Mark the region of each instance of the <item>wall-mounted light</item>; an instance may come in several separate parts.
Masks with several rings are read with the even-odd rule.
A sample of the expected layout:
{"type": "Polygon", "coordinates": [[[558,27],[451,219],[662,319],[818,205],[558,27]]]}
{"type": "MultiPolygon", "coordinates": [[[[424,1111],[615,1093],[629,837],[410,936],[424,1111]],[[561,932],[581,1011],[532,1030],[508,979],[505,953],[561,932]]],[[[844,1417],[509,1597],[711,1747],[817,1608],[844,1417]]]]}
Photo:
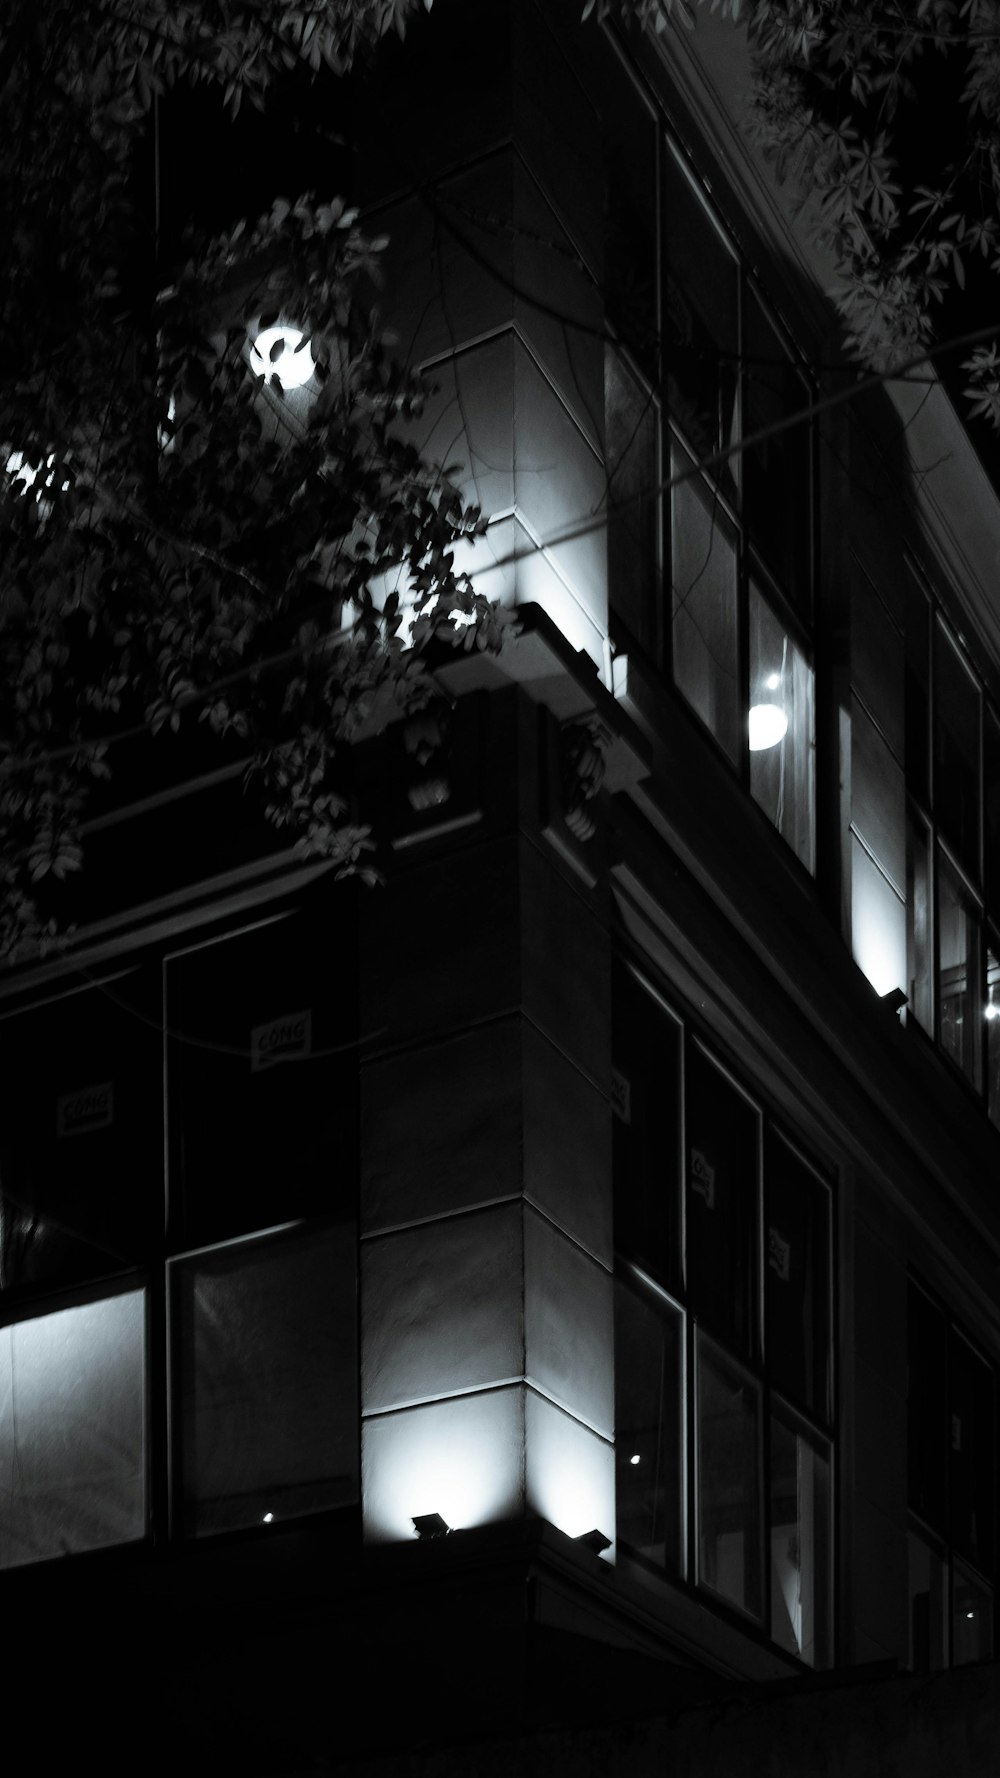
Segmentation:
{"type": "Polygon", "coordinates": [[[638,1466],[641,1460],[640,1454],[636,1453],[631,1456],[629,1461],[632,1466],[638,1466]]]}
{"type": "Polygon", "coordinates": [[[250,365],[255,375],[262,376],[268,384],[277,376],[284,390],[302,387],[314,373],[315,365],[309,343],[301,330],[282,324],[261,330],[255,337],[250,352],[250,365]]]}
{"type": "Polygon", "coordinates": [[[429,1514],[417,1515],[412,1518],[413,1527],[419,1539],[428,1540],[442,1538],[450,1533],[451,1528],[439,1513],[434,1512],[429,1514]]]}
{"type": "Polygon", "coordinates": [[[987,1020],[992,1022],[1000,1017],[1000,1005],[991,1000],[984,1006],[984,1016],[987,1020]]]}

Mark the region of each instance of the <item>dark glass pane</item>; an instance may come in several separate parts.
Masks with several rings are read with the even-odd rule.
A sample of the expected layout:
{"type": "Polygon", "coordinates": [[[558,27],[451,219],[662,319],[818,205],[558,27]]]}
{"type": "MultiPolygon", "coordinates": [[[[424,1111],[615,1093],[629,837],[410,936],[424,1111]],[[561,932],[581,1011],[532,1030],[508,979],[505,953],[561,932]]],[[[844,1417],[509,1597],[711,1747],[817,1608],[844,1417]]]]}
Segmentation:
{"type": "Polygon", "coordinates": [[[938,987],[939,1037],[942,1049],[952,1058],[977,1088],[981,1083],[983,1036],[983,992],[980,973],[980,927],[976,909],[957,874],[939,852],[938,884],[938,987]]]}
{"type": "Polygon", "coordinates": [[[935,628],[934,665],[934,810],[940,833],[949,841],[963,867],[977,883],[980,876],[980,762],[980,690],[956,647],[939,621],[935,628]]]}
{"type": "MultiPolygon", "coordinates": [[[[738,267],[721,233],[675,152],[668,146],[664,156],[664,239],[665,255],[662,342],[670,416],[685,436],[700,462],[736,441],[738,426],[738,267]]],[[[737,478],[735,454],[714,471],[719,480],[732,488],[737,478]]]]}
{"type": "Polygon", "coordinates": [[[167,962],[168,1084],[171,1119],[171,1213],[174,1244],[194,1245],[313,1213],[325,1213],[352,1199],[356,1169],[356,1037],[355,952],[351,922],[337,923],[343,904],[334,896],[321,919],[295,914],[186,953],[167,962]]]}
{"type": "Polygon", "coordinates": [[[759,1113],[693,1042],[688,1051],[686,1086],[686,1133],[687,1155],[686,1226],[687,1285],[692,1308],[714,1333],[745,1355],[756,1349],[755,1325],[759,1142],[759,1113]]]}
{"type": "Polygon", "coordinates": [[[605,453],[608,484],[608,529],[609,575],[612,605],[638,643],[652,656],[657,648],[656,619],[659,567],[659,408],[648,386],[638,377],[620,352],[608,346],[605,353],[605,453]]]}
{"type": "Polygon", "coordinates": [[[948,1569],[942,1557],[922,1539],[911,1532],[908,1537],[908,1573],[909,1629],[908,1663],[912,1671],[920,1673],[942,1669],[948,1665],[948,1569]]]}
{"type": "Polygon", "coordinates": [[[776,1404],[772,1405],[770,1487],[771,1639],[817,1669],[832,1664],[832,1562],[831,1467],[829,1446],[817,1440],[776,1404]]]}
{"type": "Polygon", "coordinates": [[[995,1511],[994,1406],[993,1372],[954,1329],[949,1339],[950,1533],[953,1546],[983,1573],[990,1573],[993,1564],[995,1511]]]}
{"type": "Polygon", "coordinates": [[[831,1329],[830,1324],[830,1199],[828,1189],[778,1135],[772,1135],[767,1144],[765,1167],[765,1321],[768,1374],[773,1385],[816,1419],[830,1422],[831,1329]]]}
{"type": "Polygon", "coordinates": [[[989,1116],[994,1123],[1000,1125],[1000,957],[996,950],[988,949],[987,954],[986,1002],[984,1009],[986,1028],[987,1101],[989,1116]]]}
{"type": "Polygon", "coordinates": [[[815,825],[814,804],[815,741],[813,671],[805,656],[756,587],[751,583],[749,608],[750,628],[750,681],[748,731],[751,793],[808,871],[814,870],[815,825]]]}
{"type": "Polygon", "coordinates": [[[176,1264],[173,1339],[178,1379],[184,1529],[194,1535],[278,1521],[353,1501],[357,1497],[359,1428],[356,1321],[356,1235],[353,1223],[337,1230],[316,1231],[219,1250],[176,1264]]]}
{"type": "Polygon", "coordinates": [[[672,475],[686,478],[675,483],[671,496],[671,533],[673,604],[672,642],[674,679],[681,692],[718,740],[734,764],[738,764],[744,747],[738,651],[738,591],[735,535],[712,488],[701,477],[691,475],[692,461],[675,443],[672,453],[672,475]]]}
{"type": "Polygon", "coordinates": [[[991,1588],[956,1562],[953,1579],[952,1636],[952,1665],[957,1666],[991,1659],[993,1652],[993,1593],[991,1588]]]}
{"type": "Polygon", "coordinates": [[[0,1568],[136,1540],[145,1534],[143,1400],[144,1378],[144,1292],[134,1291],[13,1323],[0,1332],[0,1568]]]}
{"type": "Polygon", "coordinates": [[[908,1017],[912,1016],[929,1035],[934,1034],[932,890],[929,841],[926,823],[911,811],[907,824],[907,971],[908,1017]]]}
{"type": "Polygon", "coordinates": [[[621,963],[614,975],[614,1023],[615,1117],[614,1121],[615,1241],[617,1249],[670,1289],[680,1283],[680,1026],[621,963]]]}
{"type": "Polygon", "coordinates": [[[986,710],[984,726],[984,837],[985,849],[984,872],[987,904],[996,918],[1000,919],[1000,724],[992,710],[986,710]]]}
{"type": "Polygon", "coordinates": [[[905,763],[909,792],[927,807],[930,795],[930,666],[930,612],[926,595],[909,573],[906,580],[905,625],[905,763]]]}
{"type": "Polygon", "coordinates": [[[760,1617],[762,1608],[761,1409],[759,1384],[701,1337],[698,1341],[697,1432],[698,1581],[752,1616],[760,1617]]]}
{"type": "Polygon", "coordinates": [[[797,609],[808,619],[811,609],[811,421],[807,418],[782,427],[783,423],[803,414],[812,396],[808,385],[793,366],[785,346],[757,296],[747,293],[744,354],[745,382],[744,437],[781,427],[743,452],[743,490],[744,510],[751,540],[797,609]]]}
{"type": "Polygon", "coordinates": [[[81,992],[66,994],[35,1010],[0,1021],[0,1076],[4,1083],[4,1113],[0,1135],[0,1287],[24,1284],[84,1280],[135,1267],[163,1227],[162,1090],[162,1022],[158,972],[134,970],[81,992]]]}
{"type": "Polygon", "coordinates": [[[681,1310],[670,1304],[643,1300],[621,1280],[616,1287],[615,1356],[616,1382],[616,1484],[618,1540],[676,1575],[683,1572],[684,1433],[683,1322],[681,1310]]]}
{"type": "Polygon", "coordinates": [[[602,105],[607,193],[604,290],[607,316],[620,336],[628,343],[650,378],[656,379],[658,348],[656,245],[657,237],[656,205],[658,132],[656,118],[650,113],[620,59],[612,52],[605,55],[602,76],[602,105]]]}
{"type": "Polygon", "coordinates": [[[911,1284],[908,1297],[908,1492],[910,1507],[931,1526],[945,1535],[949,1436],[947,1409],[947,1346],[945,1317],[920,1290],[911,1284]]]}

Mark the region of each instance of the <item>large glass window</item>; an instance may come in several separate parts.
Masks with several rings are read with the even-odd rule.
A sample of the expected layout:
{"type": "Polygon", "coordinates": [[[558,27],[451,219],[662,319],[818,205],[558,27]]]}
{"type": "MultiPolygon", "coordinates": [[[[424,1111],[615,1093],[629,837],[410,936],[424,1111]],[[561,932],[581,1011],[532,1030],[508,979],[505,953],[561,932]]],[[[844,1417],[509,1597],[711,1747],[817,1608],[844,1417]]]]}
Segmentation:
{"type": "Polygon", "coordinates": [[[0,1568],[144,1539],[148,1531],[199,1535],[289,1519],[356,1500],[358,1489],[354,949],[337,914],[354,907],[336,892],[245,930],[49,993],[0,1017],[0,1067],[6,1088],[0,1131],[0,1568]],[[147,1453],[171,1485],[147,1492],[147,1453]],[[169,1193],[165,1173],[164,1128],[169,1133],[169,1193]]]}
{"type": "Polygon", "coordinates": [[[760,1146],[760,1113],[696,1043],[689,1043],[687,1052],[686,1101],[686,1271],[689,1298],[695,1310],[710,1329],[739,1352],[750,1356],[756,1349],[756,1264],[760,1146]]]}
{"type": "Polygon", "coordinates": [[[355,1419],[357,1364],[354,1228],[347,1226],[237,1244],[175,1262],[173,1285],[174,1334],[179,1356],[178,1421],[184,1530],[196,1535],[288,1519],[353,1500],[357,1490],[355,1419]]]}
{"type": "Polygon", "coordinates": [[[771,1639],[815,1668],[828,1666],[832,1660],[831,1585],[832,1532],[831,1504],[831,1466],[829,1445],[815,1436],[789,1411],[772,1401],[770,1459],[770,1485],[771,1639]]]}
{"type": "Polygon", "coordinates": [[[291,914],[167,959],[166,986],[171,1133],[170,1165],[171,1227],[176,1242],[190,1246],[277,1224],[297,1216],[329,1213],[341,1204],[345,1187],[354,1177],[357,1123],[356,1101],[354,957],[332,922],[291,914]]]}
{"type": "Polygon", "coordinates": [[[908,1469],[911,1530],[909,1550],[910,1658],[915,1671],[988,1658],[992,1654],[996,1508],[996,1382],[994,1370],[918,1284],[911,1282],[908,1303],[908,1469]]]}
{"type": "Polygon", "coordinates": [[[978,883],[980,875],[980,696],[978,684],[953,639],[939,619],[935,627],[934,645],[933,802],[939,832],[952,848],[965,871],[978,883]]]}
{"type": "MultiPolygon", "coordinates": [[[[668,402],[672,416],[700,459],[710,458],[737,440],[739,421],[739,265],[719,225],[710,214],[680,156],[668,142],[663,159],[663,231],[665,254],[662,332],[668,402]]],[[[724,486],[735,487],[739,469],[735,454],[717,470],[724,486]]]]}
{"type": "Polygon", "coordinates": [[[655,1304],[643,1299],[619,1280],[616,1291],[616,1362],[619,1380],[616,1413],[617,1536],[634,1550],[675,1575],[683,1575],[685,1563],[685,1381],[683,1312],[665,1296],[656,1296],[655,1304]]]}
{"type": "Polygon", "coordinates": [[[812,606],[813,502],[809,387],[760,291],[741,267],[732,246],[679,155],[667,144],[664,154],[663,390],[670,445],[671,666],[676,687],[718,742],[774,825],[810,873],[815,867],[813,671],[807,648],[812,606]]]}
{"type": "Polygon", "coordinates": [[[944,1052],[958,1065],[977,1089],[981,1083],[982,1051],[984,1024],[980,956],[980,928],[975,902],[956,871],[942,852],[938,861],[938,999],[939,1041],[944,1052]]]}
{"type": "Polygon", "coordinates": [[[0,1291],[96,1279],[137,1266],[162,1224],[162,1035],[157,972],[131,968],[78,991],[53,993],[44,1003],[0,1020],[0,1076],[4,1083],[4,1112],[0,1134],[0,1291]]]}
{"type": "Polygon", "coordinates": [[[761,1506],[761,1394],[759,1384],[701,1334],[697,1344],[696,1408],[697,1460],[698,1578],[701,1584],[753,1617],[760,1617],[763,1597],[761,1540],[763,1525],[761,1506]]]}
{"type": "Polygon", "coordinates": [[[645,1564],[744,1616],[805,1663],[822,1667],[832,1661],[832,1334],[830,1189],[720,1061],[632,970],[618,964],[614,977],[615,1025],[616,1460],[619,1550],[645,1564]],[[683,1132],[683,1214],[675,1214],[679,1116],[683,1132]],[[691,1451],[690,1511],[685,1511],[691,1451]]]}
{"type": "Polygon", "coordinates": [[[742,731],[738,637],[738,585],[736,535],[715,489],[695,472],[692,460],[676,442],[672,454],[673,624],[673,660],[675,683],[734,763],[741,761],[742,731]]]}
{"type": "Polygon", "coordinates": [[[748,740],[750,752],[750,785],[753,796],[810,873],[814,868],[815,821],[814,802],[814,720],[813,671],[801,649],[762,595],[758,587],[751,582],[748,740]]]}
{"type": "Polygon", "coordinates": [[[146,1531],[144,1421],[144,1292],[133,1290],[40,1314],[0,1327],[0,1566],[7,1567],[140,1539],[146,1531]]]}

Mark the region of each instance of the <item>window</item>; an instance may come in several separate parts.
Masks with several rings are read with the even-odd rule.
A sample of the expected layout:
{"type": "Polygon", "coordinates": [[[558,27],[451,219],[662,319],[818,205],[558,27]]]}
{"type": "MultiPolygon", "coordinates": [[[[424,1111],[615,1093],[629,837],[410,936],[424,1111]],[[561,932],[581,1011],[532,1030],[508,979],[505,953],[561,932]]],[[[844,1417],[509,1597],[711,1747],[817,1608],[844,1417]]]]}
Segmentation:
{"type": "Polygon", "coordinates": [[[905,611],[906,685],[905,708],[906,782],[906,913],[908,1013],[936,1042],[977,1093],[983,1094],[990,1117],[1000,1124],[1000,1034],[993,1028],[1000,1011],[1000,927],[1000,870],[993,774],[1000,766],[1000,726],[960,645],[913,572],[908,576],[905,611]]]}
{"type": "Polygon", "coordinates": [[[809,404],[810,391],[774,319],[677,152],[668,143],[664,152],[664,395],[670,442],[671,658],[674,683],[748,783],[749,791],[809,872],[815,868],[813,671],[807,641],[812,605],[812,498],[811,435],[808,425],[785,425],[809,404]],[[734,449],[742,436],[758,440],[744,452],[734,449]]]}
{"type": "Polygon", "coordinates": [[[273,912],[249,928],[130,965],[78,988],[56,987],[45,998],[0,1017],[0,1063],[6,1088],[0,1166],[0,1568],[144,1539],[150,1530],[195,1537],[324,1511],[358,1499],[356,1299],[356,995],[349,929],[354,895],[334,892],[317,903],[273,912]],[[172,1474],[164,1496],[147,1478],[148,1449],[170,1449],[172,1474]]]}
{"type": "Polygon", "coordinates": [[[910,1666],[917,1671],[987,1658],[993,1649],[993,1586],[995,1559],[995,1374],[958,1328],[915,1282],[910,1282],[908,1324],[908,1425],[910,1666]]]}
{"type": "Polygon", "coordinates": [[[824,1180],[713,1052],[628,964],[620,962],[614,976],[616,1335],[616,1458],[619,1549],[721,1605],[811,1666],[826,1666],[832,1660],[832,1346],[830,1189],[824,1180]]]}

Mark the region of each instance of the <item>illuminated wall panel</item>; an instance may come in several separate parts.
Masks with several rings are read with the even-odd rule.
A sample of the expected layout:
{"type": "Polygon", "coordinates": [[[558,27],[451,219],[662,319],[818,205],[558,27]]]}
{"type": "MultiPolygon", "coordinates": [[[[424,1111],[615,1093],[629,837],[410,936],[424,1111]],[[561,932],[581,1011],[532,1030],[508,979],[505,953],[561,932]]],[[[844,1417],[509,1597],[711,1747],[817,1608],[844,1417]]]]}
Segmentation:
{"type": "Polygon", "coordinates": [[[525,1211],[525,1270],[524,1285],[526,1366],[528,1379],[574,1414],[611,1439],[614,1426],[613,1373],[613,1304],[611,1275],[529,1207],[525,1211]]]}
{"type": "MultiPolygon", "coordinates": [[[[593,1529],[600,1529],[615,1544],[614,1445],[529,1389],[526,1402],[526,1503],[528,1511],[545,1519],[573,1538],[593,1529]]],[[[614,1548],[608,1551],[608,1560],[614,1557],[614,1548]]]]}
{"type": "Polygon", "coordinates": [[[362,1244],[362,1405],[365,1412],[380,1411],[421,1399],[507,1381],[523,1374],[522,1288],[523,1242],[520,1204],[516,1203],[428,1222],[362,1244]]]}
{"type": "Polygon", "coordinates": [[[437,1511],[454,1530],[517,1517],[523,1509],[524,1446],[524,1387],[514,1386],[466,1395],[365,1419],[362,1430],[362,1476],[365,1534],[371,1542],[413,1539],[412,1517],[437,1511]]]}
{"type": "Polygon", "coordinates": [[[856,837],[852,835],[852,948],[854,959],[880,995],[898,987],[906,991],[907,973],[906,950],[906,912],[904,904],[856,837]]]}

